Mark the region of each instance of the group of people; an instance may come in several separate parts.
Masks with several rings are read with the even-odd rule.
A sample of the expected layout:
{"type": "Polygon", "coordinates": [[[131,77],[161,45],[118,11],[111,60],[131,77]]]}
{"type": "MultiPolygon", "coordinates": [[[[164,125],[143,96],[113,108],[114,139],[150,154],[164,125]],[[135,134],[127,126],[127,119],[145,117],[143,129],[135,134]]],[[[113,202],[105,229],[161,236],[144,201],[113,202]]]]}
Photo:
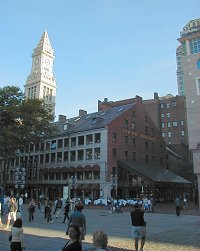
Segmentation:
{"type": "MultiPolygon", "coordinates": [[[[82,211],[83,209],[83,204],[80,200],[75,203],[74,211],[69,216],[70,206],[70,201],[68,198],[63,206],[63,202],[59,196],[55,202],[55,208],[53,213],[57,219],[61,217],[62,208],[64,208],[64,218],[62,222],[65,223],[66,219],[68,219],[66,234],[70,238],[62,249],[62,251],[82,251],[82,242],[85,238],[86,232],[86,220],[85,216],[82,211]]],[[[15,197],[12,197],[6,201],[6,212],[7,216],[6,229],[9,229],[10,221],[13,219],[14,223],[11,229],[10,245],[11,251],[22,251],[25,247],[21,215],[23,202],[16,201],[15,197]],[[17,212],[19,213],[17,218],[17,212]]],[[[138,250],[138,245],[139,239],[141,236],[141,246],[140,250],[142,251],[145,241],[145,231],[144,212],[140,208],[140,204],[135,204],[135,210],[131,212],[132,232],[133,236],[135,239],[135,250],[138,250]]],[[[104,251],[109,250],[108,246],[108,237],[106,233],[102,231],[95,231],[93,234],[93,244],[95,248],[95,251],[104,251]]],[[[52,207],[51,203],[47,199],[44,212],[47,222],[53,222],[52,215],[52,207]]],[[[29,221],[34,221],[34,214],[36,210],[36,204],[32,198],[27,206],[29,214],[29,221]]],[[[0,225],[2,223],[0,217],[0,225]]]]}

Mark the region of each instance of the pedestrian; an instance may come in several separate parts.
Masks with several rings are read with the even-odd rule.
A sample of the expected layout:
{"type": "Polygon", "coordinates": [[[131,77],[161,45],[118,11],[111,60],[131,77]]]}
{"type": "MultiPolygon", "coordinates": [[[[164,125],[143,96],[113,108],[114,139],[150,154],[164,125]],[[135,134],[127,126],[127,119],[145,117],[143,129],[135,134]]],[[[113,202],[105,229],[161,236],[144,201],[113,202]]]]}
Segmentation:
{"type": "Polygon", "coordinates": [[[68,231],[67,235],[68,234],[70,239],[69,240],[66,244],[62,249],[62,251],[82,251],[82,246],[80,242],[80,237],[81,233],[79,227],[77,226],[71,225],[68,230],[68,231]]]}
{"type": "Polygon", "coordinates": [[[53,221],[52,216],[51,218],[52,207],[50,203],[50,201],[45,208],[46,210],[46,214],[47,222],[48,222],[52,223],[53,221]]]}
{"type": "Polygon", "coordinates": [[[69,198],[67,198],[66,203],[64,209],[64,218],[62,223],[65,223],[66,218],[67,218],[69,222],[69,214],[68,216],[70,209],[70,203],[69,198]]]}
{"type": "Polygon", "coordinates": [[[34,219],[34,215],[36,206],[34,200],[35,199],[32,199],[29,204],[28,211],[29,209],[29,221],[33,221],[34,219]]]}
{"type": "Polygon", "coordinates": [[[135,247],[135,251],[138,251],[138,245],[139,239],[141,236],[141,244],[140,251],[143,251],[144,243],[145,245],[146,228],[146,224],[144,220],[144,210],[143,212],[140,208],[140,206],[137,202],[134,207],[135,207],[135,211],[134,209],[131,213],[132,233],[132,235],[134,239],[135,247]]]}
{"type": "Polygon", "coordinates": [[[76,211],[71,214],[69,218],[67,231],[67,233],[71,225],[78,226],[79,228],[81,233],[80,240],[81,241],[85,239],[86,231],[86,222],[85,215],[82,213],[83,207],[82,203],[79,203],[77,206],[76,211]]]}
{"type": "Polygon", "coordinates": [[[108,242],[108,236],[102,231],[95,231],[93,234],[93,239],[92,239],[94,247],[95,247],[95,251],[109,251],[108,246],[107,248],[108,242]]]}
{"type": "Polygon", "coordinates": [[[56,219],[61,218],[62,205],[62,201],[61,198],[58,197],[56,204],[56,208],[55,213],[56,211],[56,219]]]}
{"type": "Polygon", "coordinates": [[[11,230],[11,243],[10,245],[11,251],[22,251],[22,249],[25,249],[24,240],[22,224],[22,220],[23,219],[19,218],[14,222],[12,229],[11,230]]]}
{"type": "Polygon", "coordinates": [[[176,213],[177,216],[180,216],[181,206],[181,200],[179,196],[177,195],[175,199],[176,213]]]}
{"type": "Polygon", "coordinates": [[[19,196],[18,201],[19,208],[19,212],[22,213],[23,200],[22,196],[19,196]]]}
{"type": "Polygon", "coordinates": [[[9,229],[10,221],[11,220],[15,221],[14,222],[16,221],[16,217],[17,209],[18,209],[16,201],[14,197],[11,197],[11,198],[10,202],[8,199],[7,204],[7,208],[8,212],[7,219],[6,228],[4,229],[9,229]]]}

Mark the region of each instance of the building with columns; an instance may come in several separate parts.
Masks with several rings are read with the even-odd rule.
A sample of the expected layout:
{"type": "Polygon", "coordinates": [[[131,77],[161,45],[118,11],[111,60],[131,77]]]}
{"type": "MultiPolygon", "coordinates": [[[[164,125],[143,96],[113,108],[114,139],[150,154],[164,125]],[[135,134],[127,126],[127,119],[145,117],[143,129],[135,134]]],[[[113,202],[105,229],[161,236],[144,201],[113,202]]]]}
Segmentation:
{"type": "Polygon", "coordinates": [[[186,104],[188,127],[188,134],[189,148],[192,153],[193,159],[193,164],[194,172],[197,177],[196,192],[195,196],[199,195],[199,209],[200,207],[200,18],[193,20],[189,21],[183,28],[178,39],[180,45],[177,49],[176,53],[177,63],[177,79],[179,95],[185,96],[186,100],[186,104]]]}
{"type": "Polygon", "coordinates": [[[52,108],[52,112],[55,116],[55,108],[56,86],[56,81],[54,77],[53,70],[53,63],[55,58],[53,49],[50,42],[47,31],[45,31],[42,36],[38,44],[34,50],[32,56],[32,64],[31,71],[28,77],[27,78],[24,91],[27,98],[32,99],[36,98],[44,101],[44,102],[46,106],[52,108]]]}

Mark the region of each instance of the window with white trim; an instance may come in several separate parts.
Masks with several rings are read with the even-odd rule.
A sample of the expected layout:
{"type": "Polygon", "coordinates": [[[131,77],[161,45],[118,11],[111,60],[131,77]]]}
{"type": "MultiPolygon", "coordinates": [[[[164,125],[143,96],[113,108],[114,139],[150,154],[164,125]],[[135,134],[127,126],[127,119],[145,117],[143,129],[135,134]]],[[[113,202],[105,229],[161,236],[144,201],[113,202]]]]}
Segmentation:
{"type": "Polygon", "coordinates": [[[177,127],[177,122],[175,121],[173,121],[172,125],[173,123],[173,127],[177,127]]]}

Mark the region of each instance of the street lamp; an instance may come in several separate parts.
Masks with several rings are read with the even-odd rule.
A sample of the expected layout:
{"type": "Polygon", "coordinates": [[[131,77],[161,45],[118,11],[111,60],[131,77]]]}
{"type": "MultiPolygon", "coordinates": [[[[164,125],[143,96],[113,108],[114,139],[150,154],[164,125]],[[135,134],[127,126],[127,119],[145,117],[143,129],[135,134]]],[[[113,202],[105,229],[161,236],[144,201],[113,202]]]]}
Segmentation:
{"type": "Polygon", "coordinates": [[[69,180],[70,184],[70,199],[71,197],[71,189],[75,190],[74,191],[74,197],[76,197],[76,193],[77,179],[76,174],[75,176],[71,176],[69,180]]]}
{"type": "Polygon", "coordinates": [[[117,199],[118,193],[117,195],[118,183],[118,178],[117,174],[111,174],[110,178],[111,184],[111,190],[112,188],[115,192],[115,196],[117,199]]]}

